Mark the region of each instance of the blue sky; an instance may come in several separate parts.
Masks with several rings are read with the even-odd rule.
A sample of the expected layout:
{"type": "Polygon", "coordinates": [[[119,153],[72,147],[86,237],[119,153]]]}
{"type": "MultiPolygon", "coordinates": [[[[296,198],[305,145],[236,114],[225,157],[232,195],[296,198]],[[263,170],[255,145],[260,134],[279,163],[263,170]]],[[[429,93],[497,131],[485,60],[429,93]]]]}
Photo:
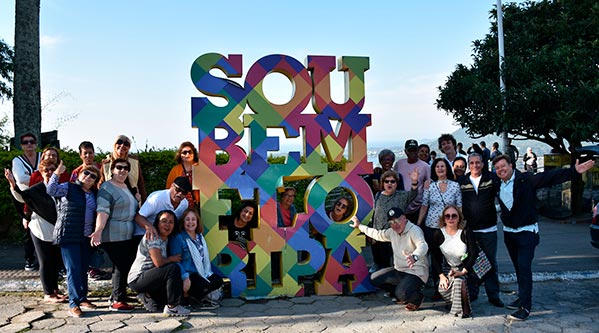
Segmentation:
{"type": "MultiPolygon", "coordinates": [[[[190,80],[191,63],[204,53],[242,54],[244,72],[259,58],[271,54],[287,54],[304,63],[307,55],[364,56],[370,57],[370,69],[365,73],[366,101],[363,111],[372,115],[372,125],[368,130],[369,147],[396,141],[401,145],[406,138],[436,138],[439,134],[456,130],[453,120],[434,106],[437,90],[458,63],[471,64],[472,41],[484,37],[490,26],[489,12],[497,2],[492,0],[446,1],[258,1],[169,1],[113,0],[91,1],[42,0],[40,13],[42,104],[48,104],[44,112],[42,131],[58,129],[62,146],[76,148],[81,140],[90,140],[103,150],[110,150],[114,138],[121,133],[134,138],[133,151],[146,147],[171,148],[186,140],[197,142],[197,131],[191,127],[190,97],[201,96],[190,80]]],[[[14,0],[1,0],[0,5],[0,38],[14,46],[14,0]]],[[[267,76],[272,95],[284,101],[291,89],[289,83],[277,74],[267,76]]],[[[343,96],[343,75],[335,72],[332,77],[332,96],[339,103],[343,96]]],[[[13,103],[4,101],[0,106],[0,112],[11,116],[13,103]]]]}

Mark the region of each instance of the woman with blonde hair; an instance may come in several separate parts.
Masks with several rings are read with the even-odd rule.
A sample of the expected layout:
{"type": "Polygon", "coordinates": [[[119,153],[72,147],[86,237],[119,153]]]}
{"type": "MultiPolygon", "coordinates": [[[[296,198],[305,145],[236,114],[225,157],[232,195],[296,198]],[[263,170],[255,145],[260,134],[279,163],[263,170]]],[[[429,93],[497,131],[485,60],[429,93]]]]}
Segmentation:
{"type": "Polygon", "coordinates": [[[215,300],[206,296],[223,285],[223,278],[212,272],[210,257],[207,244],[202,234],[204,229],[198,212],[195,209],[189,208],[182,214],[182,219],[178,229],[179,233],[169,243],[169,255],[181,255],[181,260],[178,264],[180,267],[183,286],[184,299],[192,297],[199,302],[205,307],[217,307],[221,305],[215,300]]]}
{"type": "Polygon", "coordinates": [[[462,315],[462,318],[467,318],[471,316],[472,311],[468,295],[467,278],[468,272],[471,271],[478,253],[474,238],[470,229],[465,229],[465,222],[462,214],[459,208],[455,205],[447,205],[443,210],[438,222],[440,227],[433,235],[433,242],[435,246],[431,251],[432,264],[435,272],[439,272],[439,280],[438,291],[446,302],[451,306],[450,313],[456,316],[462,315]]]}
{"type": "Polygon", "coordinates": [[[126,135],[119,135],[115,140],[113,147],[113,152],[102,161],[102,177],[100,184],[111,179],[112,173],[111,165],[113,161],[120,158],[128,161],[130,165],[129,173],[127,179],[128,186],[134,191],[139,194],[138,200],[142,202],[146,199],[147,195],[143,176],[140,164],[137,158],[130,154],[131,141],[126,135]]]}

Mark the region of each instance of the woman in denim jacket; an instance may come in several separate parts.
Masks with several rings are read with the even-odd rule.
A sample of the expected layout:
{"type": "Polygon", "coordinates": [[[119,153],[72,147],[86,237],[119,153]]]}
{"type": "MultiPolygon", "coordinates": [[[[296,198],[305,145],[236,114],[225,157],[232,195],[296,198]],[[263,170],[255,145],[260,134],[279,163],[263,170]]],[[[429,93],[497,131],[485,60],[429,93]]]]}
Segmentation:
{"type": "Polygon", "coordinates": [[[183,214],[183,219],[179,226],[179,232],[169,244],[169,251],[170,255],[181,255],[181,262],[178,263],[181,271],[181,277],[183,281],[183,290],[185,299],[192,298],[203,306],[212,308],[220,306],[216,301],[206,298],[209,293],[221,287],[223,283],[223,279],[212,272],[208,247],[202,234],[203,230],[199,215],[195,209],[187,209],[183,214]]]}

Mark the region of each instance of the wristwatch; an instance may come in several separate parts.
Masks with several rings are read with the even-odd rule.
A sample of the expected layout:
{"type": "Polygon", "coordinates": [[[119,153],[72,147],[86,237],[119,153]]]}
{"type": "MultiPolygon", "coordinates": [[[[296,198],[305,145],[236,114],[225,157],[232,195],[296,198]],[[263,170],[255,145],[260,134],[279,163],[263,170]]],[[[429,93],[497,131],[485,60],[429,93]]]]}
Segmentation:
{"type": "Polygon", "coordinates": [[[416,262],[419,260],[419,259],[417,255],[412,255],[412,257],[415,263],[416,262]]]}

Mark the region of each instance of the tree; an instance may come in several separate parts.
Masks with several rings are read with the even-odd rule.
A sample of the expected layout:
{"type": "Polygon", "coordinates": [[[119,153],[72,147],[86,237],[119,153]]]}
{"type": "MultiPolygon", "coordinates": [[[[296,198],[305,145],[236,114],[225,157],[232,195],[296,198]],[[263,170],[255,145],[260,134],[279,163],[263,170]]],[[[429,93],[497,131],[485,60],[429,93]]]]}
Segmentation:
{"type": "MultiPolygon", "coordinates": [[[[537,2],[511,3],[504,6],[505,55],[503,69],[506,90],[503,97],[499,90],[497,26],[494,22],[485,38],[473,42],[473,63],[470,67],[459,64],[440,91],[436,106],[450,115],[474,137],[506,131],[512,136],[544,142],[560,153],[574,153],[573,147],[580,146],[583,141],[599,142],[599,119],[598,114],[599,94],[599,3],[594,0],[546,0],[537,2]],[[505,109],[501,105],[505,99],[505,109]]],[[[493,10],[490,17],[496,18],[497,11],[493,10]]]]}
{"type": "Polygon", "coordinates": [[[13,64],[13,59],[14,55],[13,51],[11,47],[5,43],[3,39],[0,39],[0,102],[2,102],[6,99],[12,99],[12,90],[10,84],[8,84],[12,82],[13,64]]]}
{"type": "Polygon", "coordinates": [[[14,132],[17,139],[22,135],[26,133],[31,133],[35,135],[40,143],[41,141],[41,104],[40,81],[40,61],[39,52],[40,48],[39,25],[40,0],[16,0],[15,21],[14,77],[14,96],[13,100],[14,106],[13,110],[14,120],[14,132]]]}
{"type": "MultiPolygon", "coordinates": [[[[440,91],[436,106],[450,115],[473,137],[507,131],[511,136],[535,140],[546,143],[559,153],[573,155],[572,162],[576,160],[574,147],[579,147],[583,141],[599,142],[599,3],[595,0],[545,0],[540,2],[510,3],[504,7],[504,29],[505,59],[501,69],[507,89],[503,95],[499,90],[498,47],[497,26],[494,22],[485,38],[473,42],[473,64],[469,67],[459,64],[440,91]]],[[[582,208],[582,181],[578,179],[572,182],[572,213],[580,212],[582,208]]],[[[491,17],[496,19],[498,11],[492,10],[491,17]]]]}

